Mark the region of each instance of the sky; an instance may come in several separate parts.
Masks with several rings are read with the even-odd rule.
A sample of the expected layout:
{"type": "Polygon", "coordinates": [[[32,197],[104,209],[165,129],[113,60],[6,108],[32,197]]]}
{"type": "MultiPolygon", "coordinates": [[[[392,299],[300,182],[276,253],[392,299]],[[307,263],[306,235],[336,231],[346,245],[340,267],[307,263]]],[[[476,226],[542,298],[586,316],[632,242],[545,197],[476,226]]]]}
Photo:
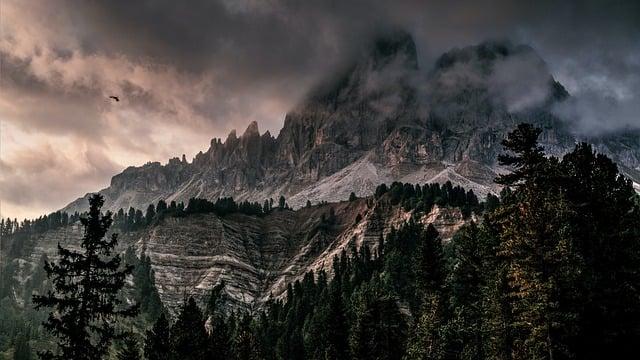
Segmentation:
{"type": "Polygon", "coordinates": [[[85,0],[1,0],[0,5],[0,213],[4,217],[35,217],[60,208],[83,194],[107,187],[112,176],[128,167],[184,155],[191,160],[200,149],[205,152],[212,137],[225,137],[232,128],[241,132],[250,122],[257,121],[261,130],[277,134],[288,111],[303,99],[309,89],[362,51],[375,34],[399,27],[411,33],[416,41],[421,69],[428,71],[436,57],[452,48],[472,45],[488,39],[507,39],[532,46],[547,63],[554,77],[573,95],[563,112],[573,119],[574,132],[588,135],[640,126],[640,1],[562,1],[450,0],[446,1],[316,0],[199,0],[185,1],[85,0]],[[118,95],[121,101],[109,100],[110,95],[118,95]]]}

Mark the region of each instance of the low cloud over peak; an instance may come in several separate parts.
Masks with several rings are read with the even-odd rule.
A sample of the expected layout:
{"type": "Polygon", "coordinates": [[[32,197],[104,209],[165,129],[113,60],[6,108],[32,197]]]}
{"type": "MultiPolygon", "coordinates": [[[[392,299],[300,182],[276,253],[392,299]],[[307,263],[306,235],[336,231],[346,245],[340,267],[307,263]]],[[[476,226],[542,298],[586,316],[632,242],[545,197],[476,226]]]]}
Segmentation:
{"type": "MultiPolygon", "coordinates": [[[[277,133],[287,112],[317,84],[362,52],[374,35],[387,29],[406,29],[415,38],[419,67],[428,70],[442,52],[493,38],[508,38],[514,43],[530,44],[547,63],[541,64],[529,58],[504,61],[490,82],[496,95],[502,96],[515,112],[541,100],[545,79],[535,76],[542,65],[572,94],[572,101],[556,111],[569,119],[577,133],[597,134],[627,127],[640,127],[637,115],[640,102],[640,3],[625,1],[541,1],[525,4],[513,1],[462,1],[452,5],[450,1],[327,1],[254,0],[137,1],[3,0],[0,48],[2,60],[2,91],[0,95],[0,119],[2,123],[2,210],[2,215],[31,216],[59,208],[78,195],[95,190],[121,168],[150,161],[163,160],[184,153],[191,158],[214,138],[257,121],[262,129],[277,133]],[[51,179],[40,187],[29,184],[42,178],[51,179]],[[119,96],[120,102],[110,101],[109,95],[119,96]],[[38,157],[55,166],[45,167],[38,157]]],[[[382,106],[393,107],[393,97],[382,106]]]]}

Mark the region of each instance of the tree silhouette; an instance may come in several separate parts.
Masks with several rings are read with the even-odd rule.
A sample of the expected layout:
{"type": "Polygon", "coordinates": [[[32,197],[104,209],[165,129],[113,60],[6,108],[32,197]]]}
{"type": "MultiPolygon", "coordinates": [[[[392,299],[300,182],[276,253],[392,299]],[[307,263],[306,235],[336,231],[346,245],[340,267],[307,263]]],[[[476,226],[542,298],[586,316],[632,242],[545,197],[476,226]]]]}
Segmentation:
{"type": "Polygon", "coordinates": [[[33,300],[36,309],[51,308],[48,318],[42,325],[57,339],[57,348],[55,352],[47,350],[38,354],[44,359],[60,359],[91,360],[103,358],[108,352],[112,341],[121,336],[116,330],[115,325],[118,318],[135,316],[138,311],[137,305],[123,307],[118,295],[125,283],[125,279],[133,270],[132,266],[121,267],[121,257],[112,253],[117,244],[117,234],[113,234],[109,240],[105,240],[105,235],[112,223],[111,213],[101,214],[101,210],[104,200],[101,195],[95,194],[89,198],[90,207],[87,217],[81,219],[84,230],[84,236],[80,245],[81,251],[68,249],[58,245],[59,260],[55,262],[46,262],[44,268],[53,285],[53,289],[44,295],[34,295],[33,300]]]}

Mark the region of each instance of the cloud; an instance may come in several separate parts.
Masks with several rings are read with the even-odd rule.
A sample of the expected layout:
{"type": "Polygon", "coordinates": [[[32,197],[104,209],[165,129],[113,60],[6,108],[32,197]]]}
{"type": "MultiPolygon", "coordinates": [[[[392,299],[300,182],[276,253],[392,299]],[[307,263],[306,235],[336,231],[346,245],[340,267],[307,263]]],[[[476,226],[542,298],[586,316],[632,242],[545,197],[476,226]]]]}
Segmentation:
{"type": "Polygon", "coordinates": [[[96,188],[106,185],[105,180],[115,173],[122,170],[122,166],[113,162],[104,154],[95,148],[85,147],[78,152],[71,154],[66,154],[58,150],[50,143],[44,142],[33,147],[21,149],[10,156],[0,161],[0,197],[3,201],[1,211],[3,216],[32,216],[31,211],[56,210],[52,205],[63,203],[78,195],[78,189],[89,188],[96,188]]]}
{"type": "Polygon", "coordinates": [[[550,97],[550,85],[553,80],[547,67],[543,60],[531,50],[522,52],[497,61],[491,74],[487,82],[490,94],[499,101],[505,104],[510,112],[517,112],[529,109],[542,104],[550,97]]]}
{"type": "MultiPolygon", "coordinates": [[[[1,193],[5,210],[9,200],[31,204],[31,215],[61,206],[96,185],[108,183],[110,169],[168,158],[183,153],[190,157],[207,146],[211,137],[224,137],[231,128],[244,129],[249,122],[258,120],[261,128],[277,134],[286,112],[299,102],[313,86],[362,52],[374,34],[389,28],[406,28],[416,39],[421,69],[429,71],[436,57],[451,48],[465,46],[496,37],[534,46],[552,73],[576,98],[569,108],[557,110],[569,117],[576,132],[595,133],[640,125],[636,116],[640,95],[638,76],[640,72],[640,3],[627,1],[541,1],[525,3],[505,0],[426,1],[422,0],[356,0],[344,1],[248,0],[138,1],[116,0],[3,0],[0,44],[2,63],[2,90],[0,94],[0,119],[3,123],[1,157],[4,167],[11,168],[5,186],[16,187],[1,193]],[[44,155],[43,149],[59,156],[50,160],[64,172],[69,162],[81,164],[66,181],[80,185],[75,193],[60,181],[45,177],[49,189],[60,188],[59,196],[43,205],[36,205],[47,192],[26,182],[34,179],[25,169],[36,161],[31,159],[20,164],[20,152],[44,155]],[[118,165],[89,171],[91,161],[118,165]],[[120,95],[121,103],[109,102],[108,95],[120,95]]],[[[501,72],[489,81],[495,94],[503,97],[513,111],[526,108],[540,100],[543,79],[535,76],[540,65],[528,58],[500,63],[501,72]]],[[[376,104],[384,111],[398,105],[392,94],[376,104]]],[[[388,80],[382,77],[368,79],[373,83],[388,80]]]]}
{"type": "Polygon", "coordinates": [[[629,49],[629,53],[619,56],[592,57],[590,62],[565,60],[560,63],[563,69],[560,80],[568,89],[572,96],[568,101],[558,106],[555,110],[558,115],[570,122],[577,134],[587,136],[594,136],[632,129],[640,129],[640,40],[637,40],[638,47],[629,49]]]}

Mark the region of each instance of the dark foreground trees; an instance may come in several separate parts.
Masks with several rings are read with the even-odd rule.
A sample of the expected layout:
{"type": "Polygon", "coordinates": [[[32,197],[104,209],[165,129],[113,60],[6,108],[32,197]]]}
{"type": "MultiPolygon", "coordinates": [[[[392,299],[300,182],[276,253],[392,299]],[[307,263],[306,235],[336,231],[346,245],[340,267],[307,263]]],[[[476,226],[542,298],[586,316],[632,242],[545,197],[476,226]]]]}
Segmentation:
{"type": "Polygon", "coordinates": [[[101,208],[104,202],[102,195],[96,194],[89,199],[90,207],[87,217],[80,219],[85,230],[79,251],[58,246],[59,261],[55,262],[46,262],[45,267],[46,272],[53,284],[53,289],[44,295],[37,295],[32,298],[36,308],[52,308],[49,316],[43,325],[56,339],[57,348],[53,351],[45,351],[40,354],[43,359],[61,359],[90,360],[101,359],[108,353],[112,341],[120,335],[116,328],[116,321],[121,318],[134,316],[137,312],[137,306],[124,306],[118,295],[124,285],[126,276],[132,273],[132,267],[121,267],[121,256],[112,254],[117,243],[117,237],[115,233],[109,240],[105,239],[106,232],[112,224],[111,213],[101,214],[101,208]]]}
{"type": "Polygon", "coordinates": [[[480,349],[490,358],[572,359],[630,358],[640,337],[640,309],[637,305],[640,298],[640,210],[633,199],[637,197],[630,181],[619,174],[616,165],[605,156],[595,153],[589,144],[579,144],[561,159],[545,157],[536,140],[541,131],[523,123],[503,142],[509,153],[500,157],[501,162],[514,168],[513,172],[497,179],[510,190],[503,194],[500,206],[486,216],[481,229],[468,228],[454,240],[456,265],[453,269],[452,289],[459,289],[465,283],[468,290],[455,295],[454,311],[464,315],[463,320],[472,320],[471,326],[481,330],[475,341],[461,343],[463,350],[470,344],[487,344],[480,349]],[[465,282],[461,282],[461,269],[469,273],[465,282]],[[483,294],[479,299],[472,295],[472,290],[483,294]]]}

